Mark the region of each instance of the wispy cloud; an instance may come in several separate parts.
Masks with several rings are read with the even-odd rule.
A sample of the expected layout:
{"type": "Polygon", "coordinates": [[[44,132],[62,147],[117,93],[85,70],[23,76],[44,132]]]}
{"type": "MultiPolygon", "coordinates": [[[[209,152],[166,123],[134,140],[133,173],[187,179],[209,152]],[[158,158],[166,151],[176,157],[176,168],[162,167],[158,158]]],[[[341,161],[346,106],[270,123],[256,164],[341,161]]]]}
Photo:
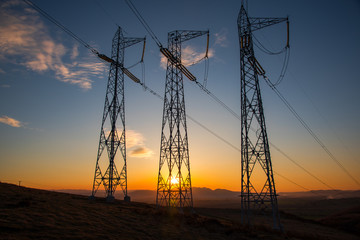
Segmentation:
{"type": "Polygon", "coordinates": [[[167,67],[167,59],[164,55],[160,53],[160,66],[162,69],[166,69],[167,67]]]}
{"type": "Polygon", "coordinates": [[[33,71],[41,73],[47,71],[53,71],[57,79],[61,81],[77,85],[84,89],[90,89],[94,78],[102,77],[105,69],[105,65],[101,63],[95,62],[89,58],[78,59],[79,57],[78,44],[74,45],[71,50],[67,49],[63,44],[58,42],[51,37],[45,25],[36,12],[20,1],[2,1],[0,5],[0,61],[10,61],[16,64],[20,64],[33,71]],[[68,61],[64,61],[68,58],[68,61]]]}
{"type": "Polygon", "coordinates": [[[131,157],[135,157],[144,158],[150,157],[153,155],[153,151],[145,146],[145,140],[144,136],[140,133],[133,130],[127,130],[126,133],[126,140],[127,148],[131,157]]]}
{"type": "MultiPolygon", "coordinates": [[[[182,62],[184,66],[188,66],[199,61],[200,60],[204,57],[206,53],[205,51],[201,52],[198,52],[194,47],[190,46],[186,46],[182,51],[182,62]]],[[[211,49],[211,47],[208,51],[208,58],[210,58],[214,56],[214,49],[211,49]]]]}
{"type": "Polygon", "coordinates": [[[135,157],[144,158],[151,157],[153,154],[153,152],[149,149],[145,147],[140,147],[142,146],[135,148],[131,150],[130,151],[130,156],[135,157]]]}
{"type": "Polygon", "coordinates": [[[4,85],[0,85],[1,88],[10,88],[11,86],[7,84],[2,84],[4,85]]]}
{"type": "Polygon", "coordinates": [[[141,145],[139,146],[143,146],[144,144],[145,139],[143,135],[140,133],[133,130],[126,130],[126,138],[127,148],[131,148],[141,145]]]}
{"type": "Polygon", "coordinates": [[[222,28],[220,32],[216,33],[215,34],[215,45],[218,45],[222,47],[227,47],[228,45],[227,34],[228,36],[228,30],[226,28],[222,28]]]}
{"type": "Polygon", "coordinates": [[[25,124],[13,118],[9,117],[5,115],[4,114],[1,118],[0,116],[0,122],[8,125],[14,127],[23,127],[24,125],[25,124]]]}
{"type": "Polygon", "coordinates": [[[76,43],[73,47],[71,54],[71,59],[73,60],[77,58],[79,54],[79,50],[78,49],[79,47],[76,43]]]}
{"type": "MultiPolygon", "coordinates": [[[[206,53],[205,51],[197,51],[195,48],[195,47],[188,45],[182,49],[181,58],[182,64],[185,66],[189,66],[195,63],[196,63],[204,57],[206,53]]],[[[166,69],[167,67],[167,58],[163,55],[161,53],[160,66],[161,68],[166,69]]],[[[213,57],[215,52],[214,49],[210,48],[208,51],[208,58],[212,58],[213,57]]]]}

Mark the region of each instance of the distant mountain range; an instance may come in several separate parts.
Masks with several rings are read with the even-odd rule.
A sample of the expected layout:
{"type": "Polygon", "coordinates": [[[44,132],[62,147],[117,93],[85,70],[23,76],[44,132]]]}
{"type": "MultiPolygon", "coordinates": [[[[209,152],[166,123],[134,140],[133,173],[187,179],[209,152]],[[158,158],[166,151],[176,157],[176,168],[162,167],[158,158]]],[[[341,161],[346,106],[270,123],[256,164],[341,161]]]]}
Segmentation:
{"type": "MultiPolygon", "coordinates": [[[[192,187],[194,201],[195,205],[203,205],[206,201],[207,203],[211,202],[211,205],[225,201],[232,204],[237,205],[240,200],[240,192],[236,191],[232,191],[224,189],[217,189],[213,190],[209,188],[203,187],[202,188],[196,187],[192,187]]],[[[282,192],[278,193],[278,199],[289,198],[307,198],[330,199],[353,198],[360,198],[360,190],[315,190],[317,191],[299,192],[282,192]]],[[[156,190],[132,190],[127,193],[131,198],[132,201],[149,203],[154,204],[156,200],[156,190]]],[[[92,195],[90,190],[83,190],[63,189],[61,190],[55,190],[55,191],[81,195],[88,196],[92,195]]],[[[121,191],[118,190],[114,196],[118,199],[122,199],[123,195],[121,191]]],[[[105,190],[99,190],[96,195],[100,197],[105,195],[105,190]]]]}
{"type": "Polygon", "coordinates": [[[312,190],[314,191],[300,192],[280,192],[279,194],[279,198],[311,198],[332,199],[353,198],[360,198],[360,190],[312,190]]]}

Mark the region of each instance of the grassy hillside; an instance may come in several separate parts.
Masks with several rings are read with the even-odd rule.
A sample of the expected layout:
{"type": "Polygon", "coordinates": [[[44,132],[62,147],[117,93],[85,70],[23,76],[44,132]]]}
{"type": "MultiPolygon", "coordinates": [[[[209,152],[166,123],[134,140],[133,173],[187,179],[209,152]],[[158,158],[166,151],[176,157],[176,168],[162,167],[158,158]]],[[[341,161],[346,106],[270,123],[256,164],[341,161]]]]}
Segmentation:
{"type": "Polygon", "coordinates": [[[360,239],[353,235],[317,223],[307,222],[291,215],[284,217],[285,234],[278,232],[263,224],[256,224],[250,229],[239,224],[240,214],[239,210],[219,209],[195,209],[196,213],[192,214],[184,214],[157,209],[153,205],[133,202],[127,203],[118,200],[113,203],[106,203],[103,198],[90,201],[84,196],[20,187],[10,184],[0,183],[0,239],[245,239],[360,239]]]}

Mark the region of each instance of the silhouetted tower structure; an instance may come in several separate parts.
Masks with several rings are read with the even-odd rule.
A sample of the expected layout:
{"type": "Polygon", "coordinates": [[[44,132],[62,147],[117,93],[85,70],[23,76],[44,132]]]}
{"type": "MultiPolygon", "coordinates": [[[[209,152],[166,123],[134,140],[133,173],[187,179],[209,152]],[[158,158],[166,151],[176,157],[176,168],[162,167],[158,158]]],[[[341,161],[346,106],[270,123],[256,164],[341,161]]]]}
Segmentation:
{"type": "Polygon", "coordinates": [[[164,100],[161,141],[159,167],[156,202],[157,206],[184,208],[192,208],[193,204],[190,167],[188,141],[183,80],[183,74],[192,81],[196,81],[196,79],[185,67],[181,62],[181,44],[186,41],[209,33],[206,31],[173,31],[168,34],[168,48],[164,48],[160,45],[160,50],[164,56],[168,58],[167,65],[164,100]]]}
{"type": "Polygon", "coordinates": [[[266,211],[268,209],[272,211],[274,228],[281,229],[275,184],[274,180],[270,153],[260,89],[258,76],[264,75],[266,73],[256,59],[254,53],[252,37],[252,32],[268,26],[282,22],[287,20],[287,18],[249,18],[243,4],[242,5],[237,19],[240,48],[241,89],[241,219],[243,223],[250,224],[250,216],[252,211],[266,211]]]}
{"type": "Polygon", "coordinates": [[[99,57],[106,61],[111,63],[110,67],[107,87],[100,136],[92,193],[93,198],[101,184],[104,184],[106,195],[108,201],[114,200],[114,194],[117,187],[120,186],[123,192],[125,201],[130,201],[130,198],[127,194],[127,173],[126,150],[125,119],[124,81],[124,74],[139,84],[139,80],[124,67],[124,53],[126,48],[145,40],[144,38],[132,38],[124,37],[121,27],[118,28],[112,41],[112,46],[111,59],[104,55],[100,54],[99,57]],[[119,172],[117,166],[122,166],[119,172]]]}

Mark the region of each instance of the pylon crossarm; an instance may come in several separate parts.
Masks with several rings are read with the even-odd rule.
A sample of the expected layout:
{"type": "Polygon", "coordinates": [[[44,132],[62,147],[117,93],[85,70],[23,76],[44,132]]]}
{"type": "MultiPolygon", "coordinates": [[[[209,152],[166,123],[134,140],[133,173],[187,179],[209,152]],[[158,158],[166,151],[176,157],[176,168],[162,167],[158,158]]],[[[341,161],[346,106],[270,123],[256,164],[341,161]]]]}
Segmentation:
{"type": "Polygon", "coordinates": [[[184,42],[192,39],[209,33],[209,31],[202,31],[184,30],[175,30],[177,31],[173,31],[168,34],[168,38],[177,38],[177,41],[184,42]]]}
{"type": "Polygon", "coordinates": [[[136,38],[124,37],[124,48],[126,48],[136,44],[140,42],[146,41],[146,38],[136,38]]]}
{"type": "Polygon", "coordinates": [[[273,25],[283,22],[288,20],[288,18],[265,18],[249,17],[250,24],[251,26],[251,30],[254,31],[267,27],[273,25]]]}

